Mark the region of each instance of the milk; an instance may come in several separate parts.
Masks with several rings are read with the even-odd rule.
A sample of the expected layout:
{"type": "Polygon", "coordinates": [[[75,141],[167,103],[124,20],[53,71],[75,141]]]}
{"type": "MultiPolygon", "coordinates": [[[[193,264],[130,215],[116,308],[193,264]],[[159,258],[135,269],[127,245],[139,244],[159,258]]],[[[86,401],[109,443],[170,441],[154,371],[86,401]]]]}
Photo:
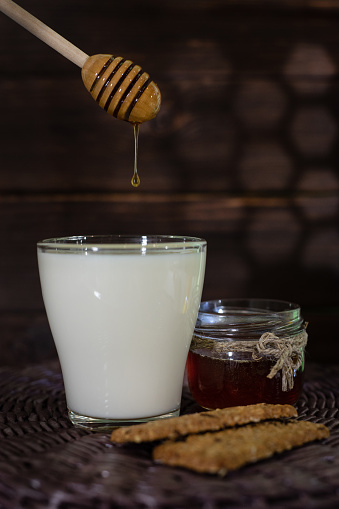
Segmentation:
{"type": "Polygon", "coordinates": [[[38,252],[38,259],[43,298],[62,369],[68,406],[72,411],[84,416],[109,419],[126,419],[145,418],[165,414],[179,408],[186,359],[200,303],[205,269],[205,252],[186,251],[178,253],[118,254],[38,252]]]}

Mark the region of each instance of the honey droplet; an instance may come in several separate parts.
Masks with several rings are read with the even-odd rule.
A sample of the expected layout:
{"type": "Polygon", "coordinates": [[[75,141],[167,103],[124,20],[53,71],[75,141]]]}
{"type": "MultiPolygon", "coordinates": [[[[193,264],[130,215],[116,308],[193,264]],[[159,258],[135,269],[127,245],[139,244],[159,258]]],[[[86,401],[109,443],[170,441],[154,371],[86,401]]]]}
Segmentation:
{"type": "Polygon", "coordinates": [[[134,133],[134,171],[133,176],[131,180],[131,183],[133,187],[138,187],[140,184],[140,180],[137,169],[138,146],[139,130],[139,123],[138,125],[137,123],[133,125],[134,133]]]}
{"type": "Polygon", "coordinates": [[[131,183],[133,187],[138,187],[140,184],[140,179],[138,173],[134,173],[132,179],[131,178],[131,183]]]}

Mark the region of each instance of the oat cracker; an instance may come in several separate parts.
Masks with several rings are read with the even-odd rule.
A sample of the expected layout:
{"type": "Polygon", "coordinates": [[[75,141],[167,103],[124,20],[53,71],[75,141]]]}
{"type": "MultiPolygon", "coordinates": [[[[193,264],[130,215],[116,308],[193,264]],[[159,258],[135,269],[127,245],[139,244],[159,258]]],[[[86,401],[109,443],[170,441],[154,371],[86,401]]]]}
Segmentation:
{"type": "Polygon", "coordinates": [[[258,424],[251,424],[237,428],[226,429],[219,432],[188,436],[184,441],[166,441],[153,449],[153,460],[172,466],[183,467],[197,472],[224,475],[229,471],[238,469],[246,464],[255,462],[312,441],[329,437],[329,431],[327,427],[321,424],[317,424],[307,421],[298,421],[278,422],[262,422],[258,424]]]}
{"type": "Polygon", "coordinates": [[[297,411],[292,405],[277,405],[261,403],[256,405],[240,406],[214,410],[180,416],[162,420],[152,421],[132,426],[118,428],[112,432],[111,440],[116,443],[135,443],[150,442],[165,439],[174,439],[181,436],[209,431],[217,431],[224,428],[254,422],[272,419],[277,419],[297,417],[297,411]]]}

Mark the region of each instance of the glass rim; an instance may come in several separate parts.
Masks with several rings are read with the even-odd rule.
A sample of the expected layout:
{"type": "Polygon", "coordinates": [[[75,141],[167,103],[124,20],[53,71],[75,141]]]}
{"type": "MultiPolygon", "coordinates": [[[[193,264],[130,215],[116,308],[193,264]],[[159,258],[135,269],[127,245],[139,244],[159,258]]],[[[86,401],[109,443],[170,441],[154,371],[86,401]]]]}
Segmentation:
{"type": "Polygon", "coordinates": [[[102,252],[115,252],[144,252],[148,251],[155,252],[167,252],[203,249],[207,244],[206,240],[198,237],[189,236],[167,235],[159,235],[151,234],[147,235],[135,234],[108,234],[98,235],[87,235],[71,236],[48,238],[37,242],[38,251],[45,252],[65,253],[74,252],[91,252],[95,253],[102,252]]]}
{"type": "Polygon", "coordinates": [[[300,305],[296,303],[285,300],[264,298],[232,298],[230,299],[219,299],[204,301],[201,302],[199,309],[199,314],[203,315],[222,316],[236,316],[240,315],[253,314],[266,316],[271,314],[276,315],[280,315],[295,310],[300,310],[300,305]]]}

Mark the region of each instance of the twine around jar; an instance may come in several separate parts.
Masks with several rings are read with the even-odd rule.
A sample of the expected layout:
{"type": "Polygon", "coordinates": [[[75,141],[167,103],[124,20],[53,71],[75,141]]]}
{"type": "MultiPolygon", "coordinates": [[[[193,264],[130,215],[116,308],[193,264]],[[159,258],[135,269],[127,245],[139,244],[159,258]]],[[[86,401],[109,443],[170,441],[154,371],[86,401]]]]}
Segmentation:
{"type": "Polygon", "coordinates": [[[200,348],[207,349],[216,353],[238,352],[251,354],[253,360],[257,361],[264,357],[273,358],[276,362],[267,377],[271,379],[281,370],[282,376],[282,391],[287,391],[293,389],[294,383],[294,371],[299,369],[303,361],[303,352],[306,345],[308,336],[305,329],[298,334],[292,337],[279,337],[270,332],[266,332],[260,337],[258,341],[250,341],[232,340],[220,341],[194,335],[192,340],[191,349],[200,348]]]}

